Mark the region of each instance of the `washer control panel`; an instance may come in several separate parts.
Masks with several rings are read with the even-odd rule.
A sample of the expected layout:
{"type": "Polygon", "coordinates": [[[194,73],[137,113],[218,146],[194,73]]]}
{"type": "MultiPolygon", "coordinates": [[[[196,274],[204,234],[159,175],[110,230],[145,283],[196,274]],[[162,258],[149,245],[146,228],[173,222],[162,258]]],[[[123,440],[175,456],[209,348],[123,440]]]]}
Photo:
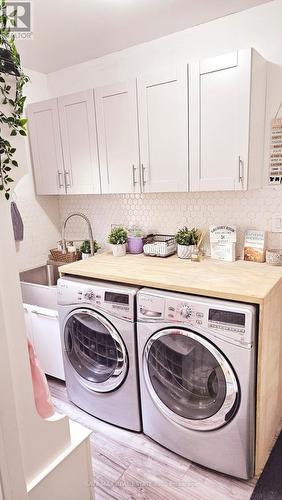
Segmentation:
{"type": "Polygon", "coordinates": [[[214,336],[222,338],[239,345],[250,346],[254,339],[256,310],[254,306],[225,301],[218,299],[209,299],[200,297],[183,295],[171,292],[161,291],[146,289],[141,289],[137,295],[137,317],[138,321],[147,322],[158,322],[166,324],[175,324],[182,325],[202,334],[208,333],[214,336]]]}
{"type": "Polygon", "coordinates": [[[129,287],[121,285],[112,285],[108,283],[91,280],[86,280],[66,277],[58,280],[57,288],[58,302],[59,305],[80,305],[103,311],[114,316],[133,321],[135,320],[135,305],[137,288],[129,287]]]}

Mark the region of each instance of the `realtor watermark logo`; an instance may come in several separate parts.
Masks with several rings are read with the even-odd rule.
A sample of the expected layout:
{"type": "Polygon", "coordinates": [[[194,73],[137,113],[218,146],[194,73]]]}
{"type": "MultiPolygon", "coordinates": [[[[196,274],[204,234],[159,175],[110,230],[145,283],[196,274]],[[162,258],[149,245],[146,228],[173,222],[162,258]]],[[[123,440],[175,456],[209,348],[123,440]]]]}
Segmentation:
{"type": "Polygon", "coordinates": [[[6,25],[14,35],[16,39],[30,39],[33,37],[32,26],[32,1],[7,1],[5,7],[6,25]]]}

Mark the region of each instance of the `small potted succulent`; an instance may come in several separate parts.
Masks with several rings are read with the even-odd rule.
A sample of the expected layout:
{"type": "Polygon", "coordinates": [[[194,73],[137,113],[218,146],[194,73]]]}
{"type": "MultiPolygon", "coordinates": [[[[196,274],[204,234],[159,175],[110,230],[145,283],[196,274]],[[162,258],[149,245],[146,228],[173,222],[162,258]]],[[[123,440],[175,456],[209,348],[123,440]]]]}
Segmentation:
{"type": "Polygon", "coordinates": [[[128,238],[127,251],[132,254],[138,254],[143,252],[144,236],[143,232],[142,231],[139,227],[135,226],[134,226],[128,230],[128,238]]]}
{"type": "Polygon", "coordinates": [[[179,258],[186,259],[191,259],[193,251],[194,251],[199,241],[200,237],[200,231],[195,228],[189,229],[185,226],[176,233],[175,238],[177,245],[177,254],[179,258]]]}
{"type": "MultiPolygon", "coordinates": [[[[90,245],[90,241],[88,240],[84,240],[80,247],[80,250],[82,255],[82,259],[86,259],[86,258],[90,257],[91,251],[90,245]]],[[[100,246],[95,239],[94,242],[94,253],[96,253],[100,247],[100,246]]]]}
{"type": "Polygon", "coordinates": [[[111,231],[108,237],[108,242],[111,244],[112,248],[113,255],[117,257],[118,256],[124,256],[126,253],[127,240],[128,238],[127,230],[121,226],[117,226],[119,227],[114,227],[111,231]]]}

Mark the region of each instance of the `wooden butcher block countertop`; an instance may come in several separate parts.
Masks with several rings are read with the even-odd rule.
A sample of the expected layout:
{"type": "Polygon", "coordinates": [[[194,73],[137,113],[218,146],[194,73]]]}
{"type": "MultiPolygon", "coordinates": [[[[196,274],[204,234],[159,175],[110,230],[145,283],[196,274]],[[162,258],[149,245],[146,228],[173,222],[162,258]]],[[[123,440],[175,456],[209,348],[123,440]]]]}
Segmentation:
{"type": "Polygon", "coordinates": [[[192,262],[188,260],[180,259],[175,255],[167,258],[150,257],[143,254],[135,255],[130,254],[120,257],[115,257],[108,251],[88,259],[65,265],[59,268],[61,276],[68,274],[85,277],[136,285],[220,298],[232,300],[262,304],[264,300],[282,278],[282,267],[273,267],[266,264],[238,261],[232,263],[212,260],[207,258],[199,262],[192,262]]]}

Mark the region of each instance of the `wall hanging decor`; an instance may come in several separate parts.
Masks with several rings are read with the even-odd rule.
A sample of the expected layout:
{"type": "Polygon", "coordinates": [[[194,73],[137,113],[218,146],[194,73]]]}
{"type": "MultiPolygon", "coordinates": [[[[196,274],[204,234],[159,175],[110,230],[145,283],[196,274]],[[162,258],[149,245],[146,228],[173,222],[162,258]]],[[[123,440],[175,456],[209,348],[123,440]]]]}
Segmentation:
{"type": "Polygon", "coordinates": [[[282,100],[275,115],[275,116],[271,123],[271,130],[270,153],[269,178],[269,185],[282,185],[282,118],[278,117],[282,104],[282,100]]]}
{"type": "Polygon", "coordinates": [[[14,36],[9,26],[14,26],[17,13],[16,9],[12,14],[8,16],[5,0],[0,0],[0,192],[4,193],[7,200],[10,200],[10,184],[14,181],[12,177],[11,171],[19,166],[15,158],[16,149],[6,137],[19,135],[26,136],[26,125],[27,119],[22,117],[24,105],[26,97],[23,96],[23,90],[24,86],[29,80],[28,76],[24,74],[21,65],[20,57],[15,45],[14,36]]]}

